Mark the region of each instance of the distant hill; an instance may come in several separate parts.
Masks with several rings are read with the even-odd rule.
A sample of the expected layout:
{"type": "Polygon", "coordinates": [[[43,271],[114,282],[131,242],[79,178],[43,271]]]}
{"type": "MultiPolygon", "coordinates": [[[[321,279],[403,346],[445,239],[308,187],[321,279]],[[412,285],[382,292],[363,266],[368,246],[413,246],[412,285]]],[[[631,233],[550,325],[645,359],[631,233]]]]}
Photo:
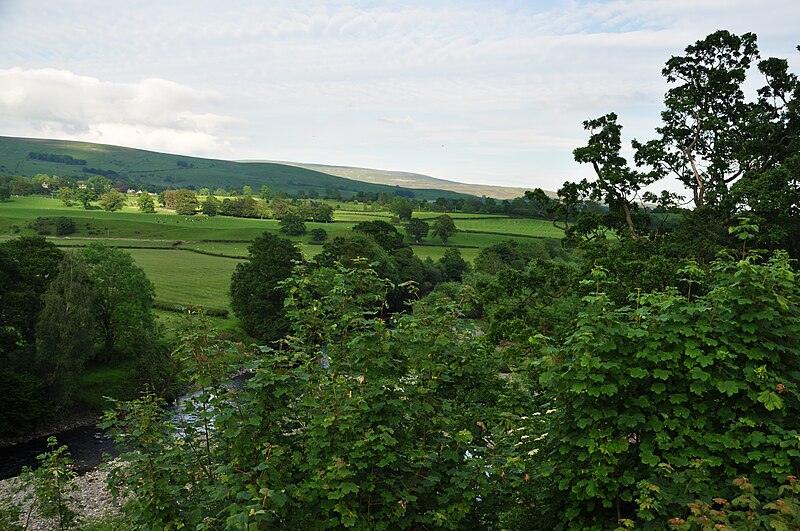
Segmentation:
{"type": "MultiPolygon", "coordinates": [[[[281,161],[252,161],[253,162],[269,162],[289,165],[321,172],[361,182],[403,187],[415,189],[428,189],[447,190],[463,194],[491,197],[498,199],[511,199],[523,196],[525,191],[535,187],[527,188],[461,183],[437,178],[426,175],[408,172],[341,166],[281,161]]],[[[250,163],[251,161],[241,161],[250,163]]],[[[547,192],[551,195],[555,193],[547,192]]]]}
{"type": "Polygon", "coordinates": [[[415,189],[353,180],[325,172],[289,164],[267,162],[245,163],[169,154],[117,146],[73,141],[34,139],[0,136],[0,174],[22,175],[30,178],[40,173],[85,180],[97,173],[104,174],[113,181],[120,180],[132,185],[178,187],[240,189],[245,185],[251,186],[256,193],[264,184],[274,191],[281,190],[291,194],[315,191],[321,196],[331,189],[338,189],[344,197],[360,192],[391,193],[406,190],[405,194],[416,198],[433,200],[439,197],[454,198],[466,198],[470,195],[445,189],[415,189]]]}

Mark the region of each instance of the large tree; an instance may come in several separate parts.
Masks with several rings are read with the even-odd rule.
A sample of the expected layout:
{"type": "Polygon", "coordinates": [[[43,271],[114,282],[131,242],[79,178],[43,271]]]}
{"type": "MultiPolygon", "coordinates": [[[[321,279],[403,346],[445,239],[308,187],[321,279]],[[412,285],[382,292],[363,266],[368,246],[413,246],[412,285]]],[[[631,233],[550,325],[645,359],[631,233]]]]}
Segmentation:
{"type": "Polygon", "coordinates": [[[93,307],[98,323],[99,340],[101,345],[98,356],[101,361],[107,361],[116,356],[133,358],[154,346],[156,338],[155,323],[152,308],[154,297],[154,288],[143,269],[135,264],[131,255],[121,250],[95,243],[81,250],[80,254],[87,266],[89,276],[95,283],[97,294],[93,307]]]}
{"type": "Polygon", "coordinates": [[[94,282],[90,279],[83,261],[75,253],[67,253],[59,268],[58,274],[50,284],[43,298],[43,308],[39,316],[36,331],[37,352],[36,356],[37,364],[41,370],[53,399],[61,406],[71,404],[79,383],[85,362],[92,357],[96,323],[96,317],[93,311],[96,295],[94,282]]]}
{"type": "Polygon", "coordinates": [[[289,330],[284,314],[283,302],[286,294],[284,289],[279,284],[290,276],[295,261],[300,261],[302,257],[292,241],[265,232],[253,241],[249,248],[249,256],[247,261],[238,264],[231,278],[231,303],[234,313],[240,320],[248,333],[261,339],[271,341],[279,339],[289,330]]]}

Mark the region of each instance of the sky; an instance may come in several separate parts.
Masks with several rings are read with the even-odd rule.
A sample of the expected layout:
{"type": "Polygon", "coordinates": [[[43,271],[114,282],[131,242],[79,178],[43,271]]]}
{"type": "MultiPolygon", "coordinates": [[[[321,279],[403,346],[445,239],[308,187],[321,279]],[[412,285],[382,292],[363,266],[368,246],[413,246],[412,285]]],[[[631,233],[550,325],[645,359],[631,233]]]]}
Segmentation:
{"type": "MultiPolygon", "coordinates": [[[[670,56],[681,55],[685,47],[718,29],[757,33],[761,55],[788,58],[793,72],[799,72],[800,3],[795,0],[753,0],[471,1],[417,1],[147,0],[0,0],[0,135],[78,140],[230,160],[278,160],[408,171],[461,182],[556,189],[565,181],[591,176],[591,169],[573,162],[572,151],[587,141],[581,122],[613,111],[619,115],[625,141],[652,139],[667,86],[660,71],[670,56]]],[[[749,87],[754,91],[760,80],[754,70],[749,87]]]]}

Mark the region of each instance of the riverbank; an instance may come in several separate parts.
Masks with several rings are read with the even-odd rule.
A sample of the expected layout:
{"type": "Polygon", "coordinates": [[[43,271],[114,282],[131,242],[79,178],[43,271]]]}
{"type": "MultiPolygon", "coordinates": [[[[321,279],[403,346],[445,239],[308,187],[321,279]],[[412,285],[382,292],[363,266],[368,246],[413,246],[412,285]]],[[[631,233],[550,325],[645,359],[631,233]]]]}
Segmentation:
{"type": "MultiPolygon", "coordinates": [[[[74,479],[76,490],[72,493],[73,499],[69,506],[84,520],[95,520],[106,517],[120,516],[120,509],[125,500],[114,500],[107,488],[106,483],[107,471],[94,469],[74,479]]],[[[32,487],[25,484],[23,478],[18,476],[0,481],[0,499],[7,499],[21,509],[20,524],[24,526],[27,521],[27,530],[48,531],[59,529],[56,521],[43,518],[34,505],[32,509],[32,487]]]]}

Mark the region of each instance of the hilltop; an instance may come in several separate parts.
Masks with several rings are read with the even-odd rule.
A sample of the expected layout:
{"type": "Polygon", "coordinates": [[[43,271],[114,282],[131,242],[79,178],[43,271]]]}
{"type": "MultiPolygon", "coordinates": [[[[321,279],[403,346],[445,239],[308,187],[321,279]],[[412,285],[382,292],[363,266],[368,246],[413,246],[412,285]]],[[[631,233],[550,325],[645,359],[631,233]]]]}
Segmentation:
{"type": "Polygon", "coordinates": [[[0,137],[0,173],[32,177],[39,173],[84,179],[96,174],[104,175],[113,181],[123,181],[131,186],[153,188],[238,188],[248,185],[257,191],[264,184],[274,191],[280,190],[293,195],[312,192],[322,195],[331,189],[338,190],[344,197],[360,193],[395,193],[402,190],[404,196],[432,200],[442,196],[449,199],[468,198],[470,194],[435,188],[415,189],[408,187],[366,182],[335,175],[331,173],[285,163],[259,162],[247,163],[170,154],[111,145],[61,140],[0,137]]]}

